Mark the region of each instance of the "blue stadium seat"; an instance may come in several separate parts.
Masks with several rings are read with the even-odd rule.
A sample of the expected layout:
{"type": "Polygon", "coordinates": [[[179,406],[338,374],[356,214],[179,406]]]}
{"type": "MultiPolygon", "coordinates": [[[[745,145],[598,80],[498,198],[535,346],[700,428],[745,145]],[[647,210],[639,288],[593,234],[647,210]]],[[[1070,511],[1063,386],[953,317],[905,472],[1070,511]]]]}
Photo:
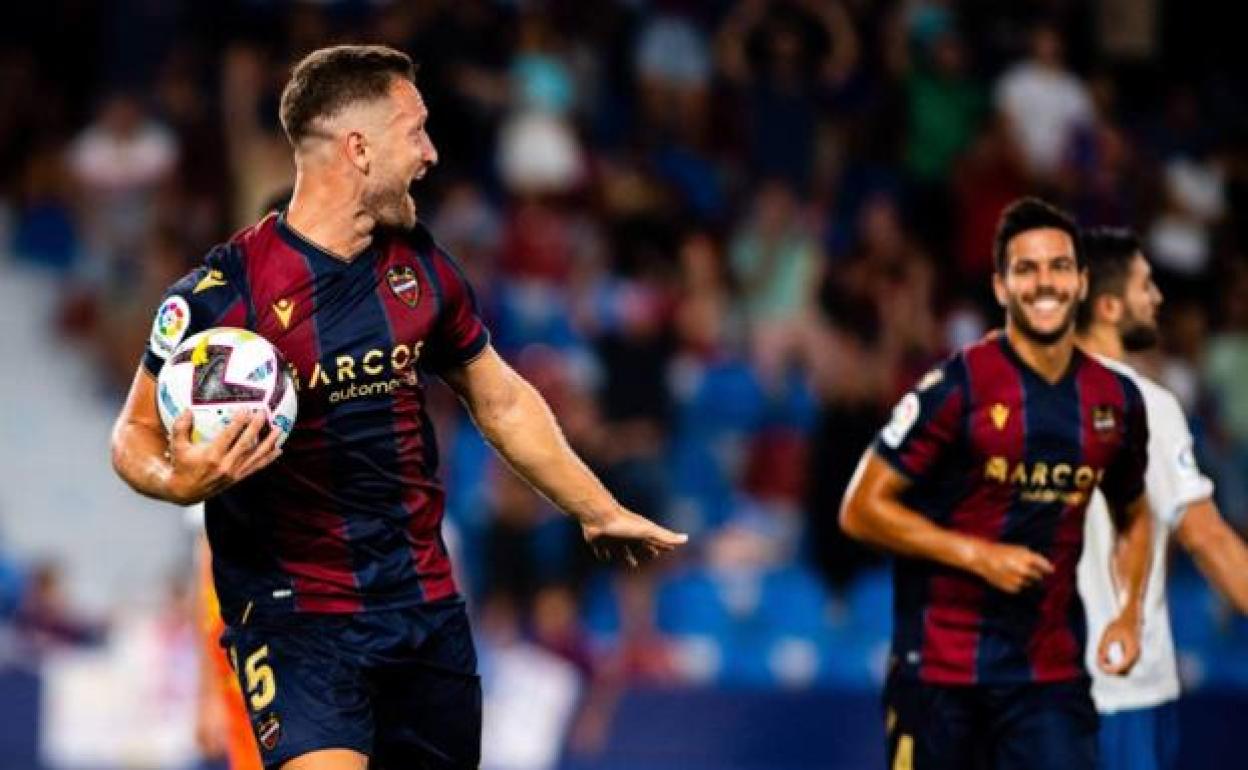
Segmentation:
{"type": "Polygon", "coordinates": [[[665,633],[676,635],[705,635],[724,638],[731,632],[735,621],[725,601],[721,588],[708,571],[700,569],[687,569],[673,575],[659,587],[656,602],[656,620],[658,628],[665,633]]]}
{"type": "Polygon", "coordinates": [[[1167,584],[1167,598],[1170,612],[1172,629],[1177,647],[1186,650],[1207,650],[1216,642],[1219,631],[1217,623],[1217,599],[1202,579],[1194,575],[1173,575],[1167,584]]]}
{"type": "Polygon", "coordinates": [[[893,586],[891,569],[886,567],[862,573],[849,586],[847,597],[849,609],[850,627],[855,634],[866,640],[888,639],[892,632],[892,616],[893,586]]]}
{"type": "Polygon", "coordinates": [[[794,565],[769,572],[762,578],[762,592],[757,615],[757,624],[775,633],[785,635],[803,635],[814,636],[831,631],[830,611],[832,598],[817,575],[811,570],[801,565],[794,565]]]}

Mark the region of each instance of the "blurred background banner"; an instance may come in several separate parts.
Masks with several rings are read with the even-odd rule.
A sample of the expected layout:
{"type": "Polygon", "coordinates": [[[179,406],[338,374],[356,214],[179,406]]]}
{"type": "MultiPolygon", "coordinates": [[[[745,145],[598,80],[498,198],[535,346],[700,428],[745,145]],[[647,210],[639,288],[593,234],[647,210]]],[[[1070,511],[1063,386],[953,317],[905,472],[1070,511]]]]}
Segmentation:
{"type": "MultiPolygon", "coordinates": [[[[486,768],[794,770],[883,766],[880,688],[892,610],[886,559],[842,536],[835,515],[855,462],[900,395],[937,360],[1001,322],[990,292],[992,227],[1004,204],[1032,192],[1068,207],[1083,223],[1137,227],[1165,295],[1162,348],[1134,363],[1180,396],[1224,515],[1243,533],[1248,522],[1248,57],[1218,4],[1134,0],[993,2],[834,0],[365,0],[185,2],[45,0],[0,8],[0,768],[18,770],[217,767],[195,749],[194,530],[180,510],[134,496],[108,467],[108,432],[138,363],[162,290],[290,189],[294,167],[277,119],[277,98],[292,63],[314,48],[338,42],[387,42],[414,57],[441,163],[418,187],[421,216],[469,274],[500,352],[546,394],[573,445],[625,504],[694,537],[680,556],[633,572],[595,566],[569,523],[499,465],[446,388],[431,388],[448,494],[447,535],[472,609],[486,687],[486,768]]],[[[1248,626],[1212,594],[1184,555],[1175,554],[1169,595],[1186,694],[1182,704],[1184,768],[1224,767],[1248,724],[1248,626]]]]}

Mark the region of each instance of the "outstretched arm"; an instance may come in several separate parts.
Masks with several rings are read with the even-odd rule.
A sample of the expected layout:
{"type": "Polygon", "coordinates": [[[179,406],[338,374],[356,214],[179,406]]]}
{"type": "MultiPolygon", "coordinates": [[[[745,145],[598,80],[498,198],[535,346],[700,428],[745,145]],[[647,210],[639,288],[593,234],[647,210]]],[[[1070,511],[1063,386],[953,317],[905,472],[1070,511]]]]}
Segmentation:
{"type": "Polygon", "coordinates": [[[1207,498],[1189,505],[1176,531],[1176,538],[1192,555],[1203,574],[1215,587],[1241,613],[1248,614],[1248,546],[1224,520],[1212,500],[1207,498]]]}
{"type": "Polygon", "coordinates": [[[620,557],[634,565],[638,557],[671,550],[687,541],[687,535],[674,533],[628,510],[619,504],[567,443],[548,406],[538,392],[487,346],[480,355],[467,363],[442,372],[443,378],[460,397],[484,437],[517,473],[555,505],[578,520],[588,543],[600,558],[620,557]]]}
{"type": "Polygon", "coordinates": [[[978,575],[1001,591],[1014,594],[1042,580],[1053,571],[1053,566],[1042,556],[1024,547],[992,542],[943,528],[899,500],[910,482],[870,449],[864,455],[849,485],[840,514],[840,525],[848,535],[906,556],[931,560],[978,575]]]}

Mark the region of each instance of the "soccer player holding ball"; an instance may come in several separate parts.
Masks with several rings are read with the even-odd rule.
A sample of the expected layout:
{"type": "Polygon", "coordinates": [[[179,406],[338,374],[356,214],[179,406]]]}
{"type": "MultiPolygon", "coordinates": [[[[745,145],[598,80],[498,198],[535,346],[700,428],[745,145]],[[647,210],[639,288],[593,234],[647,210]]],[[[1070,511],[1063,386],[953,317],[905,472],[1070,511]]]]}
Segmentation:
{"type": "Polygon", "coordinates": [[[408,56],[382,46],[341,46],[314,51],[296,66],[281,98],[281,122],[293,146],[297,178],[287,211],[270,215],[211,251],[203,265],[170,288],[113,435],[113,460],[118,473],[142,494],[182,504],[205,501],[214,580],[226,628],[223,641],[234,663],[265,766],[290,770],[361,770],[371,768],[475,768],[479,762],[481,694],[468,622],[440,533],[445,494],[436,477],[437,450],[423,395],[428,375],[436,374],[456,391],[485,437],[517,473],[577,521],[596,555],[633,562],[673,549],[686,539],[620,506],[569,448],[542,397],[495,354],[462,271],[419,222],[408,188],[438,161],[426,128],[427,115],[408,56]],[[155,375],[186,336],[219,326],[244,328],[272,342],[289,365],[298,393],[298,419],[283,447],[262,413],[234,421],[212,441],[192,442],[190,410],[181,413],[168,436],[157,413],[155,375]]]}
{"type": "Polygon", "coordinates": [[[1076,588],[1076,567],[1083,545],[1084,513],[1098,486],[1113,512],[1121,538],[1122,604],[1097,641],[1096,665],[1110,675],[1126,675],[1138,658],[1143,591],[1150,555],[1150,516],[1144,485],[1148,435],[1141,394],[1131,379],[1108,368],[1074,347],[1074,312],[1088,290],[1076,226],[1067,215],[1036,199],[1022,199],[1003,211],[995,241],[994,292],[1006,312],[1006,329],[968,347],[922,378],[900,403],[855,472],[841,512],[841,524],[850,535],[895,551],[894,635],[885,697],[890,767],[1016,770],[1094,770],[1097,758],[1097,718],[1084,665],[1085,617],[1076,588]]]}

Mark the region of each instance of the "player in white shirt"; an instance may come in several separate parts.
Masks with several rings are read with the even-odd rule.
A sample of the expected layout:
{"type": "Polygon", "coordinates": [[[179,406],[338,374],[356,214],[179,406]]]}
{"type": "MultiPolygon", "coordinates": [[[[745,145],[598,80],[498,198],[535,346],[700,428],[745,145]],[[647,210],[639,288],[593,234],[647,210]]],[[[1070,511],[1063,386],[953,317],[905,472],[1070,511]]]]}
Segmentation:
{"type": "MultiPolygon", "coordinates": [[[[1191,434],[1179,403],[1171,393],[1122,362],[1126,353],[1154,347],[1158,338],[1156,315],[1162,300],[1136,237],[1128,230],[1101,228],[1084,233],[1085,262],[1089,272],[1089,293],[1078,315],[1079,345],[1108,366],[1134,379],[1143,395],[1149,427],[1148,466],[1144,483],[1154,517],[1153,555],[1145,597],[1140,659],[1127,676],[1107,676],[1096,663],[1095,644],[1087,652],[1087,666],[1093,678],[1092,696],[1101,715],[1100,766],[1106,770],[1168,770],[1176,765],[1178,750],[1177,703],[1179,684],[1165,591],[1167,546],[1171,535],[1191,553],[1205,577],[1241,612],[1248,613],[1248,548],[1221,517],[1212,499],[1213,484],[1196,465],[1191,434]]],[[[1115,530],[1103,497],[1098,493],[1087,510],[1084,551],[1078,569],[1078,584],[1087,613],[1089,639],[1097,640],[1101,629],[1118,614],[1119,594],[1115,563],[1115,530]]]]}

